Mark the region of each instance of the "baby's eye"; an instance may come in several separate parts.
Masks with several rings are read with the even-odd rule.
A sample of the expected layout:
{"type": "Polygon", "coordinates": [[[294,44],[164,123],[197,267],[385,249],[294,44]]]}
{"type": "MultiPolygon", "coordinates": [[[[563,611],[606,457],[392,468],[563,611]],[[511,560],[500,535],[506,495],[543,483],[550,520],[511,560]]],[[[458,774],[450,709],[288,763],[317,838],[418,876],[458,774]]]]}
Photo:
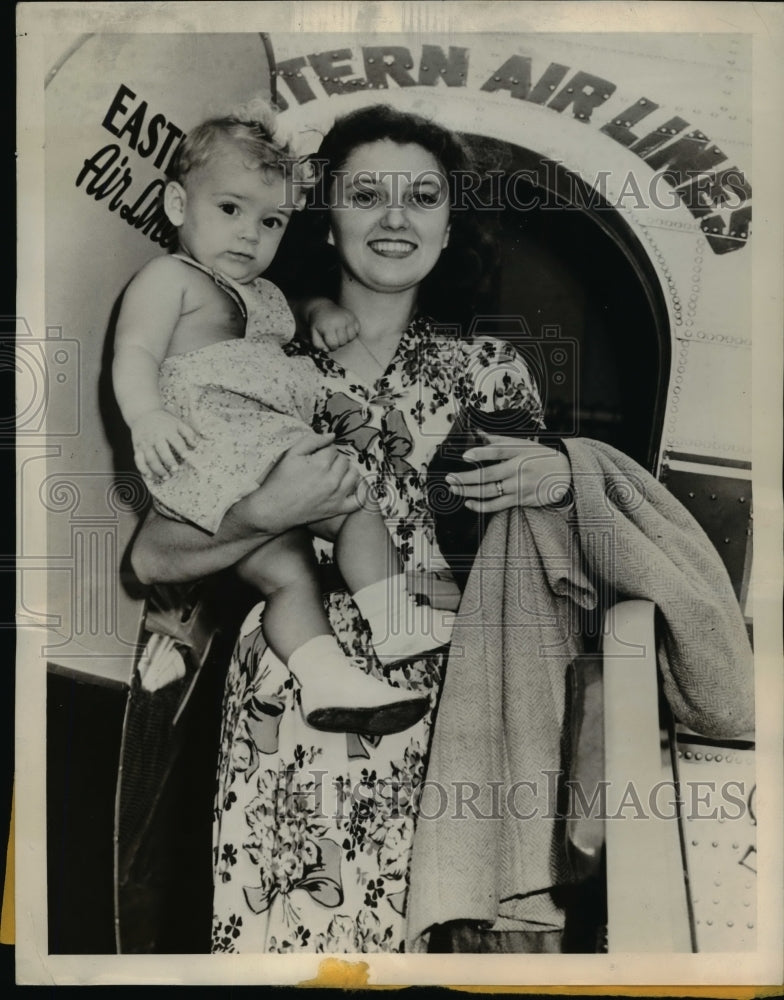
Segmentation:
{"type": "Polygon", "coordinates": [[[277,217],[270,217],[262,220],[262,224],[266,229],[276,230],[282,228],[284,225],[283,221],[277,217]]]}
{"type": "Polygon", "coordinates": [[[233,203],[223,202],[225,203],[220,203],[219,207],[221,211],[230,216],[238,214],[239,210],[239,206],[233,203]]]}
{"type": "Polygon", "coordinates": [[[351,196],[352,204],[358,207],[371,207],[377,203],[378,199],[378,193],[372,190],[354,190],[351,196]]]}

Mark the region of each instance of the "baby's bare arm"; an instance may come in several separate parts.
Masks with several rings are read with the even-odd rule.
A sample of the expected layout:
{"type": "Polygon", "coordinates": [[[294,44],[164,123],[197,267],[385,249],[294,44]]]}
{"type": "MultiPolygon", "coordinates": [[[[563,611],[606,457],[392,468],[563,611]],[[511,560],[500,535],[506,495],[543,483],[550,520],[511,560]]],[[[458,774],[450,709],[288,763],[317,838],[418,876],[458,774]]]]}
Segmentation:
{"type": "Polygon", "coordinates": [[[184,284],[177,262],[163,256],[149,262],[132,280],[125,292],[117,324],[112,372],[115,394],[125,421],[131,427],[140,416],[163,408],[158,388],[158,369],[164,359],[184,306],[184,284]]]}
{"type": "Polygon", "coordinates": [[[123,416],[131,430],[136,466],[147,477],[163,477],[175,471],[186,452],[197,444],[198,436],[190,425],[164,408],[158,388],[159,366],[165,358],[186,306],[186,278],[179,263],[163,256],[152,261],[137,274],[126,290],[117,326],[113,370],[115,394],[123,416]]]}
{"type": "Polygon", "coordinates": [[[359,334],[360,326],[353,312],[338,305],[329,298],[320,297],[289,302],[298,322],[299,328],[318,350],[333,351],[354,339],[359,334]]]}

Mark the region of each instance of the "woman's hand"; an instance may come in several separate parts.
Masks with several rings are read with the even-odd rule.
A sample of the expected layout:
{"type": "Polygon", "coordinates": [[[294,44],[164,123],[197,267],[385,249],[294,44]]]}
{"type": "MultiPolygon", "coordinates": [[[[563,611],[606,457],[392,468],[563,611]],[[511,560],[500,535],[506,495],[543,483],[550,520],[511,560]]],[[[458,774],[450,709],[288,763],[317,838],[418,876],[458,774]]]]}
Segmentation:
{"type": "Polygon", "coordinates": [[[466,497],[466,506],[473,511],[490,513],[518,506],[540,507],[563,503],[571,488],[571,471],[568,459],[562,452],[531,440],[487,435],[487,444],[469,449],[463,456],[466,461],[491,463],[475,470],[459,473],[451,473],[445,478],[454,495],[466,497]]]}
{"type": "Polygon", "coordinates": [[[356,510],[360,505],[356,493],[359,476],[346,457],[334,445],[334,435],[307,433],[281,459],[256,491],[236,503],[225,515],[216,533],[212,535],[193,525],[168,519],[152,511],[142,526],[133,544],[131,562],[140,581],[147,584],[194,581],[229,567],[274,537],[293,527],[356,510]]]}
{"type": "Polygon", "coordinates": [[[360,476],[345,454],[334,446],[334,434],[320,435],[311,432],[306,434],[285,453],[266,478],[260,488],[236,504],[230,511],[234,531],[242,533],[261,531],[268,535],[276,536],[294,527],[353,512],[361,505],[356,493],[360,476]]]}

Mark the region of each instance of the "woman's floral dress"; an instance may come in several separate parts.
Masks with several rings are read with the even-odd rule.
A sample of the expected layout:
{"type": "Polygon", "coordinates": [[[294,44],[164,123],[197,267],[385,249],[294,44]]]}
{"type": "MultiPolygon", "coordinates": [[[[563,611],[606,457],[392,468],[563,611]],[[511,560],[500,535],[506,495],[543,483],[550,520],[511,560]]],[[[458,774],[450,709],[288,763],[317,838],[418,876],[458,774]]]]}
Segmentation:
{"type": "MultiPolygon", "coordinates": [[[[214,952],[370,952],[403,950],[409,860],[432,721],[445,659],[443,653],[383,669],[390,683],[431,694],[431,713],[406,731],[382,737],[322,732],[306,725],[300,711],[298,684],[267,647],[260,626],[263,605],[258,605],[245,621],[230,665],[225,693],[214,834],[214,952]]],[[[416,319],[404,333],[389,368],[373,386],[365,385],[327,354],[311,352],[327,387],[313,426],[336,434],[338,445],[350,445],[362,469],[367,500],[379,505],[406,569],[440,570],[446,565],[435,544],[433,521],[425,502],[426,468],[464,405],[487,410],[526,409],[540,421],[541,402],[524,363],[512,346],[491,338],[459,340],[441,333],[428,320],[416,319]]],[[[381,667],[369,651],[368,631],[347,592],[334,592],[326,600],[333,629],[348,654],[365,656],[366,668],[381,676],[381,667]]],[[[317,543],[321,561],[329,561],[329,546],[317,543]]]]}

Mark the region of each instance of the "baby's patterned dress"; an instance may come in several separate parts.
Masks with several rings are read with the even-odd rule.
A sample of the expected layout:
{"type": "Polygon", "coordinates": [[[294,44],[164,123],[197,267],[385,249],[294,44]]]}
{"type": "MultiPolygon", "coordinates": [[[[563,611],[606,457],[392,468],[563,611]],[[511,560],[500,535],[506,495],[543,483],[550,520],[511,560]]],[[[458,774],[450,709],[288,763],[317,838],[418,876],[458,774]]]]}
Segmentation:
{"type": "Polygon", "coordinates": [[[236,300],[247,317],[244,338],[223,341],[165,359],[159,370],[159,388],[165,408],[191,424],[202,437],[171,476],[146,481],[158,509],[168,516],[189,521],[211,532],[216,531],[226,511],[238,500],[254,491],[278,459],[300,438],[309,431],[322,387],[318,372],[310,358],[287,354],[283,347],[294,337],[295,321],[280,289],[261,277],[246,285],[234,283],[184,257],[177,258],[210,274],[219,286],[236,300]]]}

